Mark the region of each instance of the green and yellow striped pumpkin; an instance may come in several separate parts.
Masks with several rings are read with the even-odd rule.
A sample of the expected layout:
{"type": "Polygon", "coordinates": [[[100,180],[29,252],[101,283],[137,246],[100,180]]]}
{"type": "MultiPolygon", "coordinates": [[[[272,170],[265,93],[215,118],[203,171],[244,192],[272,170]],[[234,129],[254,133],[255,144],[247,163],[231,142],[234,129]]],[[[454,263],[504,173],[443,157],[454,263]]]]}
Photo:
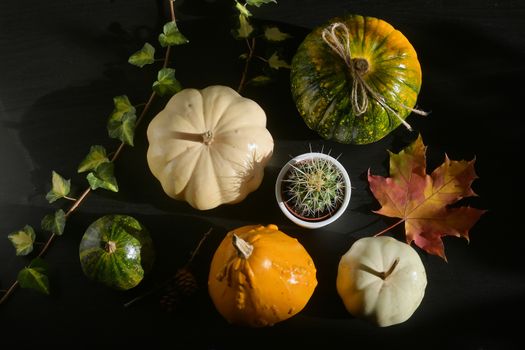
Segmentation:
{"type": "Polygon", "coordinates": [[[123,215],[108,215],[98,219],[89,226],[84,234],[79,247],[80,260],[83,272],[91,279],[102,283],[112,288],[126,290],[134,287],[140,283],[144,276],[152,267],[154,259],[154,253],[153,244],[149,234],[145,227],[132,217],[123,215]]]}
{"type": "Polygon", "coordinates": [[[321,137],[342,143],[367,144],[381,139],[400,125],[415,105],[421,84],[421,70],[416,52],[405,36],[385,21],[375,18],[356,15],[349,15],[339,18],[334,18],[326,24],[313,30],[300,45],[292,61],[291,76],[291,90],[298,110],[309,128],[317,131],[321,137]],[[335,23],[343,23],[347,29],[347,34],[337,33],[344,44],[347,39],[351,54],[351,63],[347,63],[323,38],[323,30],[335,23]],[[358,72],[364,83],[378,95],[367,94],[369,104],[364,113],[355,113],[354,101],[351,97],[354,81],[354,72],[358,72]],[[382,96],[385,102],[379,103],[377,96],[382,96]]]}

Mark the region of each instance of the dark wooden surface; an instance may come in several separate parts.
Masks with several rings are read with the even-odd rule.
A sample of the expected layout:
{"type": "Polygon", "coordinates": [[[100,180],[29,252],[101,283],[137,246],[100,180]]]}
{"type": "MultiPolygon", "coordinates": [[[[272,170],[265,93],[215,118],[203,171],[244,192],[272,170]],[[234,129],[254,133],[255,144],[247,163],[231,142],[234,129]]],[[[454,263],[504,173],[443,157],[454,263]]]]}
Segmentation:
{"type": "MultiPolygon", "coordinates": [[[[338,260],[356,239],[373,234],[393,222],[370,213],[378,206],[368,191],[364,175],[369,167],[375,173],[387,175],[387,150],[397,151],[417,135],[400,128],[382,141],[366,146],[341,145],[323,141],[303,124],[291,100],[286,72],[279,75],[273,86],[246,89],[245,95],[259,102],[268,114],[268,127],[275,139],[275,151],[260,189],[239,204],[201,212],[167,198],[145,164],[145,123],[137,130],[137,146],[124,152],[116,167],[121,190],[118,194],[101,191],[92,194],[68,222],[65,234],[54,243],[46,257],[51,266],[51,297],[20,289],[0,309],[0,348],[41,344],[60,345],[169,344],[171,348],[230,349],[289,344],[328,348],[335,342],[350,347],[494,349],[523,348],[519,320],[525,310],[525,285],[523,255],[524,232],[520,215],[523,190],[519,166],[523,161],[523,104],[525,72],[525,4],[518,1],[411,1],[283,0],[253,11],[256,18],[264,24],[276,22],[295,37],[286,47],[290,54],[311,28],[346,12],[383,18],[407,35],[419,54],[424,78],[418,106],[433,113],[428,117],[409,116],[409,122],[421,133],[430,150],[429,167],[439,165],[445,152],[453,159],[475,159],[479,178],[473,185],[479,196],[467,203],[490,210],[471,231],[471,241],[445,238],[448,263],[420,252],[429,277],[425,298],[413,317],[403,324],[381,329],[348,315],[334,288],[338,260]],[[311,254],[317,266],[319,284],[307,307],[298,315],[269,329],[246,329],[228,325],[214,309],[206,294],[206,275],[212,253],[226,232],[243,224],[276,223],[289,234],[298,238],[311,254]],[[355,187],[349,209],[340,220],[324,229],[309,231],[293,226],[278,210],[271,190],[279,168],[289,157],[307,151],[310,145],[340,154],[355,187]],[[151,230],[158,258],[152,275],[134,290],[118,293],[90,281],[81,273],[77,246],[86,227],[103,214],[123,213],[133,215],[151,230]],[[194,269],[203,287],[197,298],[171,315],[160,310],[156,296],[127,309],[122,304],[172,275],[184,262],[203,232],[212,226],[213,232],[198,256],[194,269]]],[[[156,68],[137,69],[126,63],[127,57],[147,40],[154,42],[168,12],[159,2],[138,0],[38,1],[0,1],[0,269],[0,289],[6,289],[30,258],[16,257],[6,235],[28,224],[38,227],[42,216],[69,203],[46,204],[45,198],[52,169],[71,179],[76,194],[86,188],[84,177],[76,174],[77,165],[92,144],[101,144],[112,150],[117,144],[106,137],[105,124],[112,107],[112,96],[127,94],[134,103],[145,102],[156,68]]],[[[183,86],[200,88],[215,84],[238,86],[242,64],[236,59],[245,47],[231,38],[231,1],[177,0],[177,12],[180,28],[190,40],[190,44],[174,50],[173,65],[183,86]]],[[[149,118],[166,102],[158,99],[149,118]]]]}

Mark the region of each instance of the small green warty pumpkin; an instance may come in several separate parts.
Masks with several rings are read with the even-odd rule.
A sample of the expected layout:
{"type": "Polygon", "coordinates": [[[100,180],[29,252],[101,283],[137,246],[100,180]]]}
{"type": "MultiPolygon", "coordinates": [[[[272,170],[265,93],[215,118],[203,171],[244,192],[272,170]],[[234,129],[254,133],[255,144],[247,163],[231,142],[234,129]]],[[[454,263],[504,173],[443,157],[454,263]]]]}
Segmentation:
{"type": "Polygon", "coordinates": [[[385,21],[375,18],[356,15],[349,15],[339,18],[334,18],[326,24],[313,30],[300,45],[292,61],[291,74],[291,91],[298,110],[309,128],[317,131],[321,137],[342,143],[367,144],[381,139],[400,125],[413,109],[421,86],[421,70],[416,52],[405,36],[385,21]]]}
{"type": "Polygon", "coordinates": [[[79,249],[81,266],[85,275],[114,289],[125,290],[135,287],[152,267],[154,259],[154,253],[153,244],[148,231],[133,217],[122,215],[109,215],[100,218],[91,224],[87,229],[81,241],[79,249]]]}

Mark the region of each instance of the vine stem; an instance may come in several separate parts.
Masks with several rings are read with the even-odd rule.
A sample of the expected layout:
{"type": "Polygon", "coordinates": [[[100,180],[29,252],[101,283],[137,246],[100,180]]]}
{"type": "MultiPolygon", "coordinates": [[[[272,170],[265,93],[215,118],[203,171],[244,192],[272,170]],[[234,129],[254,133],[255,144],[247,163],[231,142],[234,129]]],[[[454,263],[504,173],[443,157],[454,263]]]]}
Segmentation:
{"type": "Polygon", "coordinates": [[[406,219],[402,219],[392,225],[386,228],[378,233],[373,236],[376,237],[377,237],[383,234],[397,226],[402,223],[406,221],[406,219]]]}
{"type": "Polygon", "coordinates": [[[16,280],[4,294],[0,300],[0,305],[7,300],[10,295],[15,291],[18,286],[18,280],[16,280]]]}
{"type": "Polygon", "coordinates": [[[256,41],[254,37],[252,37],[251,42],[247,39],[246,38],[246,42],[248,49],[248,56],[246,60],[242,76],[241,75],[241,80],[237,89],[237,93],[241,93],[244,87],[249,68],[250,63],[254,55],[256,41]]]}
{"type": "MultiPolygon", "coordinates": [[[[173,277],[166,280],[155,287],[136,297],[129,301],[124,304],[124,307],[128,307],[141,300],[155,293],[161,289],[165,287],[172,281],[173,277]]],[[[206,239],[211,233],[213,229],[211,227],[201,238],[196,247],[192,252],[190,257],[182,269],[188,269],[195,257],[199,251],[203,243],[206,239]]],[[[180,271],[181,269],[177,270],[180,271]]]]}
{"type": "MultiPolygon", "coordinates": [[[[78,199],[76,199],[64,216],[67,218],[79,207],[92,191],[90,187],[87,187],[82,193],[78,199]]],[[[142,111],[136,122],[137,127],[144,118],[157,94],[153,91],[150,95],[148,101],[146,102],[142,111]]],[[[2,305],[13,293],[19,285],[18,280],[15,280],[0,299],[0,305],[2,305]]],[[[37,256],[39,258],[45,254],[54,240],[56,235],[52,234],[47,240],[37,256]]],[[[121,142],[110,161],[114,162],[117,160],[125,146],[125,142],[121,142]]],[[[169,45],[165,52],[163,63],[163,68],[166,68],[170,60],[171,50],[169,45]]],[[[175,22],[176,20],[174,8],[174,0],[169,0],[171,21],[175,22]]]]}
{"type": "Polygon", "coordinates": [[[196,247],[192,252],[190,257],[186,263],[185,266],[189,266],[193,261],[195,257],[199,251],[202,245],[206,239],[211,233],[213,229],[214,228],[210,228],[201,238],[196,247]]]}

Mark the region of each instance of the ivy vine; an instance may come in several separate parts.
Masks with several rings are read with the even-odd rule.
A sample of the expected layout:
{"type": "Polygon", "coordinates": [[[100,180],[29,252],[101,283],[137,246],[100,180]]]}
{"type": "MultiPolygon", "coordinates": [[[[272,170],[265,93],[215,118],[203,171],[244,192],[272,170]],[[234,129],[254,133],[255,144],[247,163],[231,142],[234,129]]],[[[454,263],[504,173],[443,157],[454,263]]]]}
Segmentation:
{"type": "MultiPolygon", "coordinates": [[[[146,102],[134,105],[125,94],[113,98],[114,108],[107,121],[108,137],[121,141],[110,154],[103,145],[92,145],[84,159],[78,164],[77,173],[86,173],[87,187],[75,198],[71,193],[71,181],[53,170],[51,176],[51,189],[45,196],[49,203],[68,199],[72,203],[44,216],[40,223],[40,230],[36,230],[29,224],[17,231],[10,233],[8,237],[15,249],[17,256],[36,255],[27,266],[19,271],[17,278],[1,296],[0,305],[4,303],[18,287],[32,289],[45,294],[51,294],[48,273],[48,265],[44,257],[54,240],[65,232],[67,220],[81,205],[93,191],[101,189],[116,192],[120,191],[114,171],[114,164],[126,146],[133,147],[136,127],[143,121],[156,97],[172,96],[183,88],[175,76],[175,69],[170,66],[173,46],[186,44],[190,41],[178,30],[174,7],[175,0],[169,0],[170,21],[165,23],[158,37],[158,43],[164,51],[163,58],[155,59],[157,50],[153,44],[147,42],[129,57],[128,62],[139,68],[162,61],[162,66],[158,71],[156,79],[152,85],[152,91],[146,102]],[[35,248],[37,235],[47,235],[41,248],[36,253],[35,248]]],[[[257,39],[262,38],[271,45],[280,43],[290,38],[289,34],[283,32],[276,26],[257,27],[252,20],[251,8],[278,2],[274,0],[246,0],[242,2],[234,0],[234,5],[236,12],[236,27],[231,31],[235,39],[246,41],[246,51],[238,57],[244,61],[244,67],[237,91],[241,92],[247,84],[262,85],[272,81],[271,74],[258,74],[249,79],[250,64],[256,58],[273,70],[286,69],[291,66],[281,57],[278,46],[269,57],[264,57],[256,53],[257,39]]]]}

